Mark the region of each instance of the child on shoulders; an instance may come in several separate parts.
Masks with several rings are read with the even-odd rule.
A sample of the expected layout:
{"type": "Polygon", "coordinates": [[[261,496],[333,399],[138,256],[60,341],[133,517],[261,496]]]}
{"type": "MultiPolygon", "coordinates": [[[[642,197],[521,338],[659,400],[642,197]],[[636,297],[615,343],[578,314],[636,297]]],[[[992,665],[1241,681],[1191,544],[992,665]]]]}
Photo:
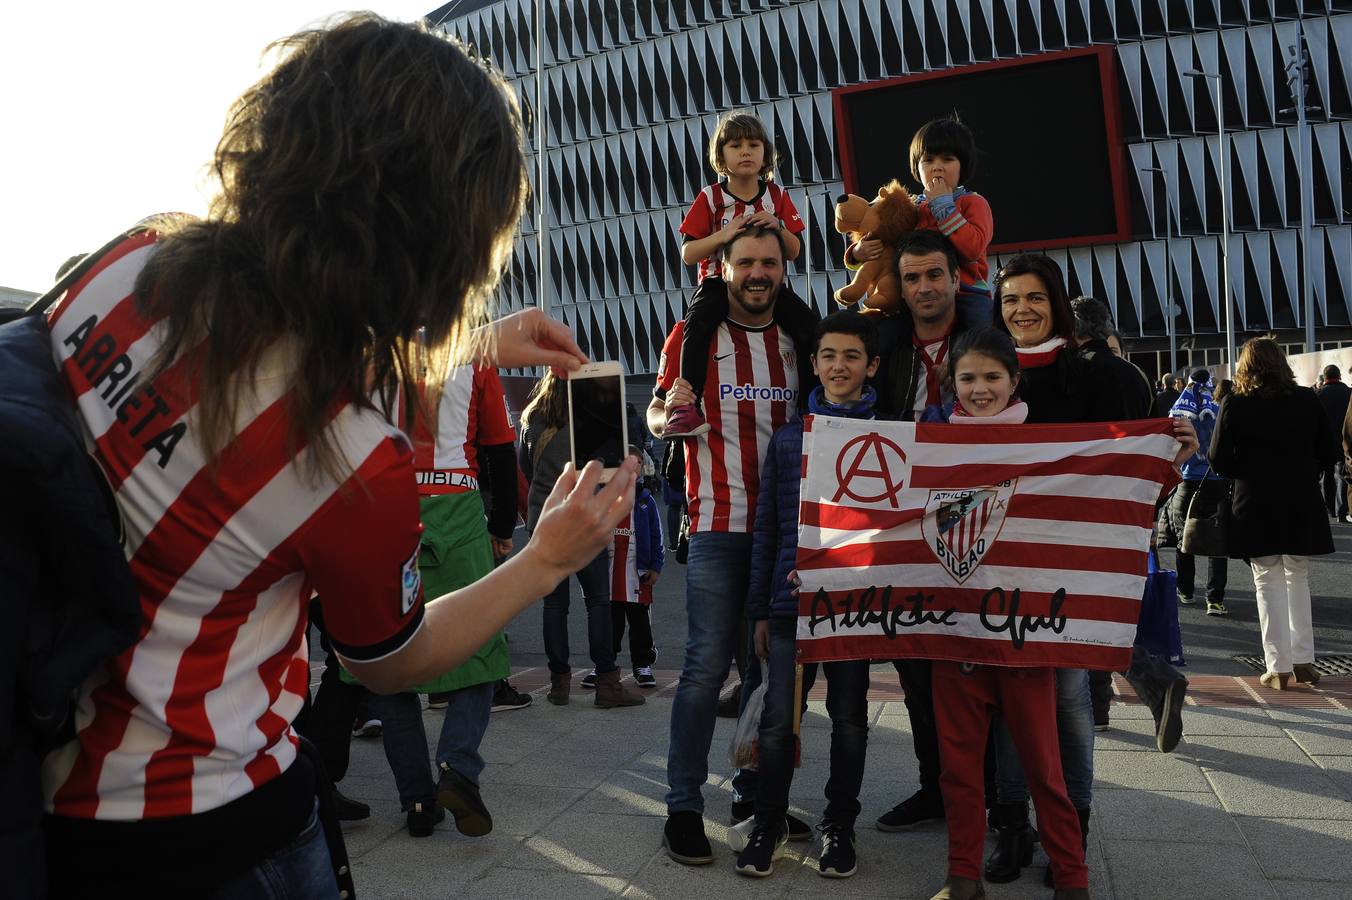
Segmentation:
{"type": "MultiPolygon", "coordinates": [[[[991,324],[992,305],[987,252],[993,232],[993,218],[990,206],[984,197],[962,186],[961,181],[975,176],[977,150],[971,130],[954,117],[927,122],[913,135],[909,155],[910,171],[924,190],[914,198],[920,217],[915,228],[938,231],[949,238],[959,255],[959,287],[957,295],[957,317],[969,329],[991,324]]],[[[894,250],[875,239],[862,239],[846,249],[845,266],[851,270],[894,250]]]]}
{"type": "MultiPolygon", "coordinates": [[[[802,249],[799,237],[805,226],[786,190],[771,179],[777,156],[764,124],[754,115],[737,111],[723,116],[711,137],[708,150],[709,164],[723,179],[706,187],[697,195],[679,229],[683,237],[682,260],[686,265],[698,264],[698,284],[684,321],[679,370],[699,399],[710,374],[709,343],[730,310],[725,286],[720,274],[721,251],[744,229],[759,226],[777,229],[783,247],[785,264],[797,258],[802,249]]],[[[801,347],[810,342],[818,315],[784,283],[774,310],[774,319],[801,347]]],[[[669,412],[663,439],[697,437],[711,429],[696,405],[678,407],[669,412]]]]}

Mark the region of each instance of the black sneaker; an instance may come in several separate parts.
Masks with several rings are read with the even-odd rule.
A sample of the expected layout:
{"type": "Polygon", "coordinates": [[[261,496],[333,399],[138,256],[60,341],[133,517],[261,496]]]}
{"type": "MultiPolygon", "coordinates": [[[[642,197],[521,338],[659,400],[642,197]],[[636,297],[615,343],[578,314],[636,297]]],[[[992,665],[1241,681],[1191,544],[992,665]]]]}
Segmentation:
{"type": "Polygon", "coordinates": [[[663,842],[669,857],[684,865],[700,865],[712,863],[714,859],[712,848],[705,834],[702,814],[694,811],[681,811],[669,814],[665,824],[663,842]]]}
{"type": "Polygon", "coordinates": [[[369,805],[345,796],[334,787],[332,794],[336,816],[341,821],[355,821],[369,818],[371,811],[369,805]]]}
{"type": "Polygon", "coordinates": [[[897,832],[906,830],[923,823],[944,820],[946,816],[941,795],[925,793],[922,789],[897,805],[876,820],[878,830],[886,832],[897,832]]]}
{"type": "Polygon", "coordinates": [[[440,692],[436,693],[431,693],[427,695],[427,709],[432,710],[446,709],[449,703],[450,692],[440,692]]]}
{"type": "Polygon", "coordinates": [[[746,846],[738,856],[735,867],[738,874],[754,877],[766,877],[772,874],[774,861],[782,857],[787,838],[781,827],[761,825],[757,825],[751,833],[746,846]]]}
{"type": "Polygon", "coordinates": [[[821,823],[819,829],[821,836],[821,852],[819,860],[819,873],[822,877],[833,878],[848,878],[857,872],[857,858],[855,846],[855,835],[852,827],[830,821],[821,823]]]}
{"type": "Polygon", "coordinates": [[[740,711],[740,703],[741,685],[739,684],[718,701],[716,715],[723,718],[738,718],[740,711]]]}
{"type": "Polygon", "coordinates": [[[635,682],[641,688],[652,688],[656,687],[657,683],[651,667],[647,666],[636,667],[633,671],[635,682]]]}
{"type": "Polygon", "coordinates": [[[467,836],[478,837],[490,833],[493,826],[491,815],[482,801],[479,788],[476,784],[444,763],[439,763],[440,775],[437,787],[437,801],[454,815],[457,831],[467,836]]]}
{"type": "Polygon", "coordinates": [[[407,814],[407,828],[410,836],[417,838],[430,836],[433,832],[435,825],[444,820],[445,812],[437,803],[435,798],[415,803],[414,807],[407,814]]]}
{"type": "Polygon", "coordinates": [[[490,712],[507,711],[529,707],[533,702],[532,695],[520,692],[513,688],[506,679],[500,679],[495,686],[490,712]]]}
{"type": "MultiPolygon", "coordinates": [[[[791,814],[786,814],[785,818],[787,825],[786,840],[797,842],[810,840],[813,836],[813,829],[807,823],[791,814]]],[[[752,818],[755,812],[755,805],[753,800],[733,802],[731,807],[729,824],[735,826],[752,818]]]]}
{"type": "Polygon", "coordinates": [[[582,678],[580,685],[583,689],[595,689],[597,681],[597,673],[594,668],[590,673],[582,678]]]}

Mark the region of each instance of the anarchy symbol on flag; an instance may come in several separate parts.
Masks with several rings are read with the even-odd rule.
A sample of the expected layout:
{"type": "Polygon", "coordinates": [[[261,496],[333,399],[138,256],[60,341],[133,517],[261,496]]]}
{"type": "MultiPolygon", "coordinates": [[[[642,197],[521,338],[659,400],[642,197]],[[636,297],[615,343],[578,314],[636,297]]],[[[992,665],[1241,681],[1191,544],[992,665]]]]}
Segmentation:
{"type": "Polygon", "coordinates": [[[904,470],[907,455],[895,442],[875,432],[855,437],[843,445],[836,462],[836,472],[839,488],[832,500],[837,503],[845,496],[862,503],[872,503],[887,500],[894,509],[899,507],[898,495],[904,487],[904,478],[898,477],[894,479],[888,456],[895,456],[898,470],[904,470]],[[870,495],[857,493],[852,489],[855,480],[860,478],[874,482],[880,482],[884,489],[879,493],[870,495]],[[871,451],[877,468],[865,468],[865,462],[871,451]],[[845,461],[852,453],[853,457],[846,470],[845,461]]]}

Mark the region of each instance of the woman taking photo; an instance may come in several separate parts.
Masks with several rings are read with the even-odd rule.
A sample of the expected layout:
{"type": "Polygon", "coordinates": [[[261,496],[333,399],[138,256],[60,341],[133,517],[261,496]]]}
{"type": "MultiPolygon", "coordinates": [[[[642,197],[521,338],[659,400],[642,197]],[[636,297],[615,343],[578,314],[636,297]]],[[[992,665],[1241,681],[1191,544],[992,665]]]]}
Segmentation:
{"type": "Polygon", "coordinates": [[[1230,558],[1248,559],[1253,572],[1265,663],[1263,685],[1284,691],[1292,680],[1314,684],[1320,679],[1314,667],[1314,638],[1308,575],[1308,556],[1334,553],[1330,527],[1318,486],[1319,472],[1339,459],[1336,437],[1312,389],[1299,387],[1280,347],[1270,336],[1249,340],[1241,350],[1234,375],[1234,392],[1222,403],[1208,453],[1215,471],[1233,481],[1232,510],[1226,542],[1230,558]]]}
{"type": "Polygon", "coordinates": [[[143,616],[138,640],[81,688],[74,718],[75,737],[45,759],[46,841],[52,896],[337,897],[337,885],[315,811],[316,773],[298,752],[292,724],[307,691],[306,604],[318,592],[332,644],[348,669],[376,691],[397,692],[455,667],[561,579],[596,556],[633,502],[634,460],[598,493],[598,467],[563,472],[523,552],[473,585],[425,603],[417,568],[420,524],[411,448],[392,423],[395,394],[416,395],[414,338],[420,328],[443,358],[474,343],[489,364],[573,368],[584,359],[564,327],[537,313],[509,317],[476,337],[467,328],[483,320],[526,195],[519,114],[505,82],[457,45],[425,28],[361,14],[282,41],[283,62],[234,104],[212,166],[221,188],[207,219],[166,222],[111,249],[49,313],[52,353],[76,400],[81,428],[114,493],[143,616]]]}

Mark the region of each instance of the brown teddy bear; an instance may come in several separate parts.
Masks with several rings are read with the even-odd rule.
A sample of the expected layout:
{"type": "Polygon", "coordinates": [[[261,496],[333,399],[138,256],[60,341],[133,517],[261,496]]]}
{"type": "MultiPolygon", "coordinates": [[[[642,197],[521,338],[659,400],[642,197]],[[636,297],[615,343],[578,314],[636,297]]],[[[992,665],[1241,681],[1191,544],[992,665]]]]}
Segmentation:
{"type": "MultiPolygon", "coordinates": [[[[856,195],[841,195],[835,208],[835,230],[849,236],[851,243],[864,239],[879,239],[889,248],[895,248],[901,236],[915,228],[919,220],[919,215],[912,198],[897,180],[893,180],[879,190],[877,198],[871,203],[856,195]]],[[[863,299],[862,313],[894,314],[902,308],[903,302],[894,256],[890,251],[880,257],[863,263],[850,283],[835,292],[835,299],[842,306],[851,307],[863,299]]]]}

